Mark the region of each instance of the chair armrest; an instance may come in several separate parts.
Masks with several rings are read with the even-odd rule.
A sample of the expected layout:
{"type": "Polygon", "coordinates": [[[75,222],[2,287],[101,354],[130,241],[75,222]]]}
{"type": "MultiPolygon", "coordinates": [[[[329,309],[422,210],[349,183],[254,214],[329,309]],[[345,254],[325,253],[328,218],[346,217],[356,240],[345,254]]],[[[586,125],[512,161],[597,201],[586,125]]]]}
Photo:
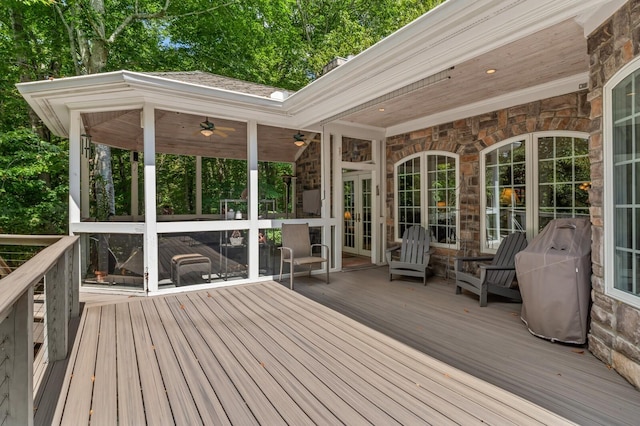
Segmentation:
{"type": "Polygon", "coordinates": [[[480,265],[478,266],[482,269],[489,270],[515,270],[515,266],[503,265],[480,265]]]}
{"type": "Polygon", "coordinates": [[[400,249],[402,247],[400,246],[392,246],[394,247],[387,248],[385,252],[385,256],[387,263],[390,263],[392,260],[392,253],[395,251],[400,249]]]}
{"type": "MultiPolygon", "coordinates": [[[[310,248],[311,248],[311,253],[309,254],[313,255],[313,248],[316,247],[320,247],[326,249],[327,255],[327,261],[329,257],[329,248],[327,245],[316,243],[317,244],[312,244],[310,248]]],[[[321,251],[321,256],[322,254],[322,249],[321,251]]]]}
{"type": "Polygon", "coordinates": [[[284,259],[292,259],[293,257],[293,253],[291,248],[282,246],[277,248],[281,251],[281,255],[282,255],[284,259]]]}
{"type": "Polygon", "coordinates": [[[458,261],[458,260],[463,262],[476,261],[489,261],[493,260],[494,256],[481,256],[477,257],[456,257],[455,260],[458,261]]]}

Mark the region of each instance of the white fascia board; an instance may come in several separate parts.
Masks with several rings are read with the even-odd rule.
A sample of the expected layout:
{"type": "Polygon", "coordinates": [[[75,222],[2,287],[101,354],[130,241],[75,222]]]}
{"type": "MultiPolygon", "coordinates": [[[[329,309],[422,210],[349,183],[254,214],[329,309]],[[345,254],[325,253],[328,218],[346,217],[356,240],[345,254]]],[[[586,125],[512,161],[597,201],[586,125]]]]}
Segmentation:
{"type": "Polygon", "coordinates": [[[176,81],[144,74],[126,71],[117,71],[108,73],[71,77],[62,79],[23,83],[17,85],[20,92],[49,129],[55,134],[62,137],[68,136],[69,110],[74,109],[84,111],[117,109],[118,104],[124,106],[149,102],[156,103],[169,107],[182,104],[192,105],[192,113],[201,113],[223,111],[229,118],[245,120],[249,118],[262,119],[275,125],[281,125],[293,121],[282,111],[282,101],[238,92],[176,81]]]}
{"type": "Polygon", "coordinates": [[[541,85],[535,86],[453,109],[444,111],[387,128],[386,137],[394,136],[420,130],[437,125],[471,117],[498,110],[561,95],[580,91],[579,85],[588,82],[588,73],[581,73],[576,75],[541,85]]]}
{"type": "Polygon", "coordinates": [[[586,11],[581,15],[576,18],[576,20],[583,28],[585,37],[588,37],[592,33],[604,22],[608,19],[623,6],[627,3],[627,0],[609,0],[598,7],[594,7],[586,11]]]}
{"type": "Polygon", "coordinates": [[[311,123],[364,103],[369,100],[449,68],[543,29],[572,18],[585,11],[603,4],[606,0],[496,0],[462,1],[450,0],[420,18],[289,97],[285,102],[285,109],[298,117],[302,123],[311,123]]]}

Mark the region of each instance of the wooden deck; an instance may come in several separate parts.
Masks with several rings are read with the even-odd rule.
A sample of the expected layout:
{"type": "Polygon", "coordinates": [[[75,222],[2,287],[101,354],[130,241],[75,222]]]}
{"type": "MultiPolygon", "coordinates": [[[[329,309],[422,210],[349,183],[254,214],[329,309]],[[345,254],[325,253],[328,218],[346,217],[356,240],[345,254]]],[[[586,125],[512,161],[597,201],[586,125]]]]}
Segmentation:
{"type": "MultiPolygon", "coordinates": [[[[547,410],[448,365],[272,282],[145,299],[131,299],[122,303],[85,306],[54,418],[53,424],[273,424],[514,424],[566,424],[565,420],[547,410]]],[[[330,286],[312,278],[298,281],[300,287],[322,292],[344,291],[348,283],[334,284],[347,274],[336,274],[330,286]]],[[[360,280],[360,284],[349,291],[351,295],[368,294],[366,281],[360,280]]],[[[395,305],[404,301],[380,300],[395,305]]],[[[414,292],[425,291],[425,287],[416,287],[414,292]]]]}
{"type": "Polygon", "coordinates": [[[549,342],[531,335],[520,319],[521,304],[508,302],[498,297],[490,296],[488,306],[480,309],[477,296],[470,293],[455,295],[454,281],[435,277],[429,278],[427,286],[423,286],[420,279],[396,279],[389,283],[386,266],[372,269],[331,274],[331,285],[303,277],[297,278],[295,291],[435,358],[526,399],[581,425],[640,425],[640,393],[613,370],[592,355],[586,348],[549,342]]]}

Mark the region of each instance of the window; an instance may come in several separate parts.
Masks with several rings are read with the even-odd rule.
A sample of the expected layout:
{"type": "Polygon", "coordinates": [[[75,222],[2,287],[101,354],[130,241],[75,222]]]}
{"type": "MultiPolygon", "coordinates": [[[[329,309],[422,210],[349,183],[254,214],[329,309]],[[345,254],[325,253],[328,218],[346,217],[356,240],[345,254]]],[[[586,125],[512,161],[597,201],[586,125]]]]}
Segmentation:
{"type": "Polygon", "coordinates": [[[524,135],[503,142],[481,152],[481,184],[484,189],[484,195],[481,200],[481,207],[485,213],[481,219],[483,232],[481,243],[484,251],[494,251],[506,235],[515,232],[527,232],[530,239],[554,218],[585,216],[589,216],[588,193],[590,186],[590,170],[587,135],[575,132],[543,132],[524,135]]]}
{"type": "Polygon", "coordinates": [[[410,227],[417,224],[421,224],[421,182],[420,157],[413,157],[396,166],[397,199],[397,238],[401,238],[405,230],[410,227]]]}
{"type": "Polygon", "coordinates": [[[426,225],[430,232],[432,245],[457,248],[458,222],[458,181],[457,177],[458,163],[457,155],[446,152],[429,151],[412,156],[404,159],[395,165],[396,197],[396,240],[400,239],[407,228],[413,225],[426,225]]]}
{"type": "Polygon", "coordinates": [[[612,142],[605,144],[604,162],[605,170],[604,214],[605,222],[605,281],[607,294],[640,308],[640,232],[640,98],[637,93],[640,88],[640,70],[634,69],[639,67],[639,62],[635,61],[623,69],[605,88],[605,140],[612,142]]]}

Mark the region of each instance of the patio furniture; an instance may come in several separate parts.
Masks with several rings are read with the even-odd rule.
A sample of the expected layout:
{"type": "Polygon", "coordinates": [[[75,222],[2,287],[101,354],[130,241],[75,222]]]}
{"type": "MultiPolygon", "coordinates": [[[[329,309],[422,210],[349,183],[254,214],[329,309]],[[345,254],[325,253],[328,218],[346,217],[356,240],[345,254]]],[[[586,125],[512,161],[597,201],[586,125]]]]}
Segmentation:
{"type": "Polygon", "coordinates": [[[290,263],[290,287],[293,291],[293,279],[296,265],[309,265],[309,274],[310,276],[312,264],[326,263],[326,282],[329,283],[329,260],[330,256],[329,247],[323,244],[311,244],[308,224],[283,224],[282,229],[282,242],[283,246],[279,248],[281,252],[280,273],[279,281],[282,280],[283,263],[290,263]],[[322,248],[326,249],[326,256],[322,257],[313,254],[314,247],[321,247],[321,255],[322,253],[322,248]]]}
{"type": "Polygon", "coordinates": [[[171,260],[171,279],[175,284],[176,288],[181,286],[180,277],[181,273],[186,269],[193,270],[203,265],[207,268],[208,274],[208,281],[211,282],[211,261],[208,257],[195,253],[183,254],[173,256],[171,260]]]}
{"type": "Polygon", "coordinates": [[[425,285],[427,276],[431,275],[429,269],[430,256],[434,250],[430,248],[430,238],[428,233],[421,225],[415,225],[406,229],[403,235],[402,241],[402,245],[393,247],[386,250],[386,257],[389,268],[389,280],[392,281],[393,274],[417,277],[422,277],[425,285]],[[400,250],[400,256],[398,260],[393,260],[393,252],[400,250]]]}
{"type": "Polygon", "coordinates": [[[516,300],[521,301],[520,291],[514,282],[515,272],[515,255],[527,246],[526,234],[519,232],[515,232],[505,237],[500,244],[495,256],[467,257],[457,257],[455,262],[456,282],[456,294],[461,294],[463,288],[479,296],[480,307],[486,306],[488,293],[496,294],[516,300]],[[471,262],[482,262],[491,260],[491,264],[479,264],[480,277],[463,271],[463,264],[471,262]]]}

